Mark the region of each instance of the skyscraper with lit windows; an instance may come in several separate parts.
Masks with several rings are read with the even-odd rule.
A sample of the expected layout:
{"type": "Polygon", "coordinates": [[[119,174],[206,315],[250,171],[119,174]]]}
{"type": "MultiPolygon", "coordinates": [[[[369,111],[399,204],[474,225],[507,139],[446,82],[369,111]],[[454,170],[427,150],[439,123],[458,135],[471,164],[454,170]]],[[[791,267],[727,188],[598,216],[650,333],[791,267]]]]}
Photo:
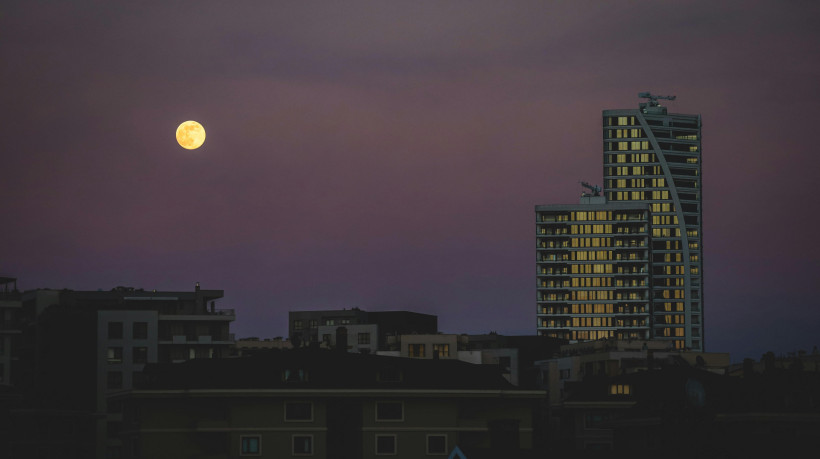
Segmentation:
{"type": "MultiPolygon", "coordinates": [[[[555,206],[536,206],[538,252],[538,334],[570,338],[571,340],[634,336],[645,326],[649,337],[669,341],[674,347],[704,350],[703,324],[702,183],[701,182],[701,115],[671,114],[657,100],[674,98],[641,93],[649,101],[639,104],[639,109],[603,110],[603,196],[588,199],[587,204],[565,206],[566,218],[577,218],[580,211],[582,216],[589,217],[589,199],[599,199],[595,212],[605,232],[595,237],[612,244],[613,253],[607,256],[617,256],[617,223],[609,222],[610,216],[621,215],[625,205],[645,207],[647,235],[643,241],[647,245],[638,252],[647,256],[646,277],[626,278],[617,265],[592,269],[612,269],[613,295],[633,282],[646,282],[646,324],[636,328],[632,324],[642,324],[644,317],[630,318],[630,328],[618,328],[618,303],[612,303],[612,316],[607,316],[610,306],[597,307],[603,313],[597,320],[592,306],[593,316],[579,315],[584,303],[569,301],[567,318],[550,315],[550,311],[564,311],[563,307],[550,309],[549,301],[568,292],[552,291],[559,286],[573,288],[573,282],[590,282],[579,277],[576,281],[568,264],[570,278],[564,279],[553,276],[559,273],[542,264],[543,253],[551,244],[570,244],[568,250],[581,250],[570,245],[576,243],[571,238],[565,241],[550,233],[550,225],[544,226],[558,208],[555,206]],[[602,328],[585,330],[574,325],[602,323],[602,328]],[[569,327],[555,327],[556,324],[569,325],[569,327]]],[[[610,260],[596,260],[595,264],[612,264],[610,260]]],[[[624,294],[636,296],[639,292],[621,291],[624,294]]],[[[638,304],[629,304],[631,312],[639,309],[632,308],[638,304]]]]}
{"type": "Polygon", "coordinates": [[[701,115],[671,114],[657,102],[659,98],[674,100],[674,97],[661,97],[646,93],[640,93],[648,100],[637,109],[603,110],[604,163],[604,195],[609,202],[637,202],[649,205],[651,212],[652,326],[653,338],[673,340],[675,347],[703,350],[703,294],[701,144],[701,115]]]}

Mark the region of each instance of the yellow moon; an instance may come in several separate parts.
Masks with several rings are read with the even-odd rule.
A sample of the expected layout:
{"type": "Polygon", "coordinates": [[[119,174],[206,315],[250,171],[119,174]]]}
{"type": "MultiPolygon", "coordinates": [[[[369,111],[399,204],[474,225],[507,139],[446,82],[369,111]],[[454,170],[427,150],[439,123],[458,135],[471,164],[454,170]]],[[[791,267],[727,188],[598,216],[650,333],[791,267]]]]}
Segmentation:
{"type": "Polygon", "coordinates": [[[180,146],[186,149],[192,150],[200,147],[204,143],[206,135],[205,131],[202,125],[198,122],[189,120],[180,124],[176,131],[176,138],[180,146]]]}

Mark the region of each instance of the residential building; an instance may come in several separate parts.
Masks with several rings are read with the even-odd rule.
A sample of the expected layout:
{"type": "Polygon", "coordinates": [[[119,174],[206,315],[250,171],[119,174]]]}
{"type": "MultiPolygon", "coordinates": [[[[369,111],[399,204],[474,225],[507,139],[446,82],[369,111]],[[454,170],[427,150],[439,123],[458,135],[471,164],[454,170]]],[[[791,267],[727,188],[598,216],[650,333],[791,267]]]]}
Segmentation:
{"type": "Polygon", "coordinates": [[[247,337],[249,338],[236,339],[232,349],[231,356],[235,356],[239,357],[246,356],[261,352],[266,352],[273,349],[290,349],[293,347],[289,340],[278,337],[261,339],[257,337],[247,337]]]}
{"type": "Polygon", "coordinates": [[[651,333],[650,320],[650,214],[648,205],[640,203],[606,203],[602,196],[578,205],[558,205],[536,206],[537,270],[537,330],[539,335],[575,341],[594,340],[604,338],[627,339],[648,339],[651,333]]]}
{"type": "Polygon", "coordinates": [[[674,98],[641,93],[650,101],[640,104],[638,109],[603,110],[604,189],[582,183],[593,192],[582,196],[580,205],[536,206],[537,282],[537,328],[538,334],[578,341],[606,338],[625,339],[658,339],[670,342],[677,349],[704,351],[701,153],[701,115],[670,114],[657,100],[674,98]]]}
{"type": "MultiPolygon", "coordinates": [[[[373,341],[378,349],[384,349],[387,345],[389,337],[403,334],[420,333],[434,334],[438,332],[437,323],[437,316],[407,311],[382,311],[368,312],[355,307],[351,309],[333,310],[289,311],[289,336],[294,347],[306,346],[312,344],[318,345],[326,340],[321,335],[336,335],[328,332],[329,328],[323,328],[324,332],[320,334],[319,327],[334,327],[369,324],[376,325],[376,334],[373,341]]],[[[360,348],[356,345],[354,350],[360,348]]]]}
{"type": "Polygon", "coordinates": [[[150,365],[145,369],[146,377],[135,390],[123,391],[114,398],[124,404],[124,422],[120,435],[124,444],[123,459],[197,457],[213,458],[256,457],[373,458],[388,456],[399,458],[446,457],[456,447],[500,453],[514,457],[529,457],[544,426],[537,423],[545,391],[516,389],[500,376],[495,367],[441,359],[407,359],[316,349],[296,349],[288,351],[274,351],[245,358],[187,362],[177,365],[150,365]]]}
{"type": "Polygon", "coordinates": [[[456,360],[473,364],[490,365],[497,368],[505,379],[515,386],[526,388],[536,387],[536,373],[534,365],[535,361],[551,357],[558,353],[560,345],[568,341],[541,336],[507,336],[494,333],[481,335],[453,334],[440,334],[419,334],[399,335],[395,337],[397,350],[386,350],[378,351],[378,355],[422,359],[433,359],[456,360]]]}
{"type": "Polygon", "coordinates": [[[664,399],[675,399],[674,403],[685,402],[677,399],[698,396],[698,384],[717,381],[726,376],[730,363],[729,354],[678,350],[667,340],[618,340],[607,339],[561,345],[561,356],[534,363],[540,371],[541,388],[547,390],[549,403],[549,423],[556,450],[627,449],[653,449],[663,447],[663,438],[670,439],[670,432],[655,432],[661,417],[677,412],[680,407],[674,406],[667,410],[662,404],[664,399]],[[624,433],[618,440],[618,429],[631,427],[630,437],[634,436],[642,426],[652,426],[652,434],[643,438],[629,438],[624,433]],[[658,404],[653,414],[644,413],[646,399],[658,404]],[[612,423],[641,417],[631,425],[616,425],[612,423]],[[657,385],[662,381],[668,382],[668,386],[657,385]]]}
{"type": "Polygon", "coordinates": [[[650,205],[651,210],[652,270],[652,338],[672,341],[675,347],[704,350],[703,313],[702,153],[701,142],[701,115],[673,114],[658,103],[658,98],[674,100],[674,98],[641,93],[649,101],[639,104],[639,109],[603,110],[603,167],[604,183],[603,194],[610,203],[630,202],[650,205]]]}
{"type": "Polygon", "coordinates": [[[0,274],[0,386],[8,386],[12,385],[16,377],[15,371],[19,360],[19,340],[22,333],[20,318],[20,313],[22,309],[21,293],[17,289],[16,278],[0,274]]]}
{"type": "Polygon", "coordinates": [[[409,334],[400,336],[400,356],[404,357],[424,359],[459,359],[459,350],[464,348],[462,343],[466,343],[466,335],[446,334],[409,334]]]}
{"type": "MultiPolygon", "coordinates": [[[[30,325],[26,330],[24,340],[28,357],[24,367],[36,400],[30,402],[38,407],[21,425],[54,424],[53,430],[72,429],[74,424],[82,426],[84,434],[72,436],[77,457],[117,458],[121,452],[118,435],[122,415],[119,405],[107,403],[110,393],[132,388],[142,375],[141,371],[147,363],[163,362],[172,363],[196,359],[228,357],[234,340],[228,328],[235,317],[233,309],[216,309],[216,301],[223,297],[223,290],[202,290],[197,282],[194,292],[150,291],[128,287],[117,287],[109,291],[37,290],[24,292],[22,298],[23,310],[29,315],[30,325]],[[91,438],[83,437],[90,432],[91,438]]],[[[17,440],[16,449],[39,448],[41,457],[67,457],[65,444],[35,444],[39,441],[34,437],[29,440],[17,440]]]]}
{"type": "Polygon", "coordinates": [[[582,380],[587,377],[607,376],[612,377],[619,375],[646,371],[670,362],[676,362],[682,365],[687,365],[720,375],[727,374],[730,364],[729,354],[676,349],[668,340],[628,340],[604,339],[593,341],[571,343],[560,346],[560,356],[535,362],[535,366],[539,371],[540,387],[548,390],[550,403],[554,406],[559,405],[565,399],[566,385],[582,380]]]}
{"type": "Polygon", "coordinates": [[[321,338],[320,347],[339,349],[343,349],[350,352],[367,353],[376,353],[378,350],[378,325],[374,324],[352,324],[348,325],[320,325],[318,328],[318,334],[321,338]]]}

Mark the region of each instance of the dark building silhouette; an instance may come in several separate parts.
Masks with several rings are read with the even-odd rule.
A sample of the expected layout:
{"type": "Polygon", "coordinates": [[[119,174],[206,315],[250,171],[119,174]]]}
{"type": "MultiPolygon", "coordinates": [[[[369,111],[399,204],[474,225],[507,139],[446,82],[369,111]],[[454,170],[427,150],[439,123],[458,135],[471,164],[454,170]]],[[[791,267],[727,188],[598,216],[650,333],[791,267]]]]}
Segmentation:
{"type": "Polygon", "coordinates": [[[516,389],[501,377],[496,366],[476,365],[457,361],[408,359],[314,349],[297,349],[256,354],[247,358],[150,365],[145,369],[146,378],[134,390],[122,392],[114,398],[124,404],[124,425],[120,433],[125,449],[123,458],[148,457],[154,458],[203,457],[223,458],[249,456],[286,457],[304,455],[319,458],[367,458],[387,455],[399,458],[415,458],[448,454],[456,445],[475,451],[503,453],[528,458],[542,426],[537,423],[544,391],[516,389]]]}
{"type": "MultiPolygon", "coordinates": [[[[317,345],[323,341],[323,334],[330,334],[331,330],[326,327],[332,327],[334,332],[337,327],[344,326],[349,330],[359,328],[350,326],[374,325],[377,338],[372,340],[373,348],[383,349],[387,344],[388,336],[417,333],[438,333],[437,316],[407,311],[385,311],[369,312],[356,308],[337,310],[289,311],[289,336],[294,347],[307,346],[311,344],[317,345]],[[320,333],[320,328],[325,328],[326,333],[320,333]]],[[[370,333],[374,328],[370,327],[361,330],[370,333]]]]}
{"type": "Polygon", "coordinates": [[[12,457],[65,458],[89,458],[118,457],[122,446],[118,437],[122,416],[119,405],[107,403],[110,393],[130,388],[139,381],[143,367],[151,362],[180,362],[192,359],[228,357],[233,340],[228,325],[236,318],[233,310],[216,308],[215,301],[223,296],[222,290],[203,290],[197,284],[193,292],[160,292],[119,286],[109,291],[35,290],[22,293],[21,321],[23,328],[20,350],[19,387],[23,397],[19,408],[10,412],[12,432],[8,448],[12,457]]]}

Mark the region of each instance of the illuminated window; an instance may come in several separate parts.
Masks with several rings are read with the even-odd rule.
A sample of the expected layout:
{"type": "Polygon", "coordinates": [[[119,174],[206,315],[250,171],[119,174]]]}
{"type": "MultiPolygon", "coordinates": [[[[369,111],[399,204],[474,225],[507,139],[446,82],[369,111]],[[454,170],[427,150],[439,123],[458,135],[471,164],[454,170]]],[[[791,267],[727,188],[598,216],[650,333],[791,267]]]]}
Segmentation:
{"type": "Polygon", "coordinates": [[[435,356],[436,355],[440,357],[449,357],[450,355],[449,344],[433,344],[433,355],[435,356]]]}
{"type": "Polygon", "coordinates": [[[110,364],[117,364],[122,362],[123,351],[122,347],[109,347],[107,350],[107,362],[110,364]]]}
{"type": "Polygon", "coordinates": [[[261,440],[260,436],[240,436],[240,455],[247,456],[255,456],[261,454],[261,440]]]}
{"type": "Polygon", "coordinates": [[[631,391],[631,386],[628,384],[611,384],[610,387],[610,395],[630,395],[631,391]]]}
{"type": "Polygon", "coordinates": [[[313,435],[292,435],[292,455],[313,455],[313,435]]]}
{"type": "Polygon", "coordinates": [[[305,370],[301,369],[288,369],[283,371],[283,381],[290,383],[304,382],[308,381],[308,374],[305,370]]]}
{"type": "Polygon", "coordinates": [[[425,357],[425,344],[408,344],[408,356],[414,358],[421,358],[425,357]]]}

